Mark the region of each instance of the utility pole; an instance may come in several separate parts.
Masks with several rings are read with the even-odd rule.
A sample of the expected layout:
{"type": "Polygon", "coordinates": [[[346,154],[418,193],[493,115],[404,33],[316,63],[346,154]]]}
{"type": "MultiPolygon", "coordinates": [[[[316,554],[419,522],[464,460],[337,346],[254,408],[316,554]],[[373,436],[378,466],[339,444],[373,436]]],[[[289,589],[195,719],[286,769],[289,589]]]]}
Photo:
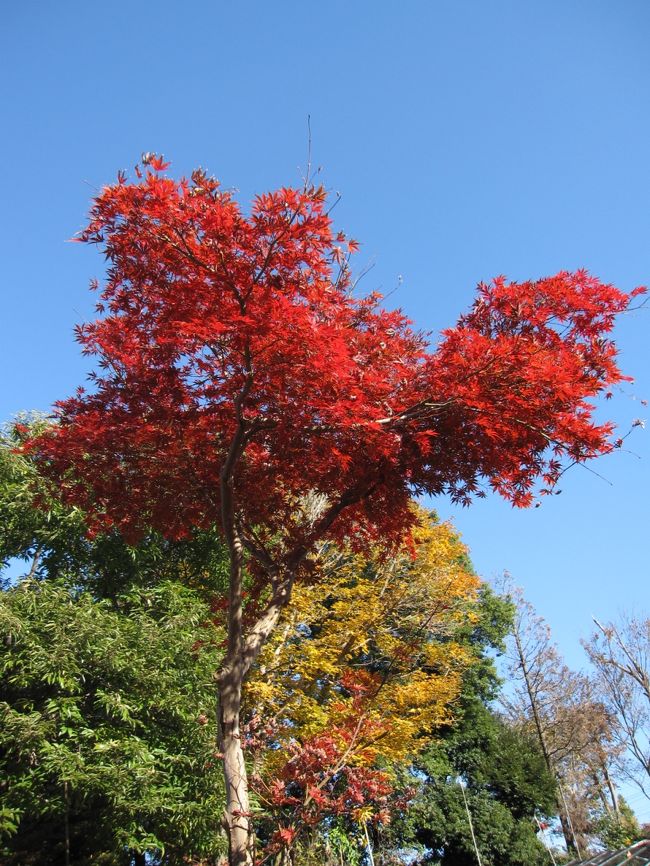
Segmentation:
{"type": "Polygon", "coordinates": [[[461,780],[459,778],[458,783],[460,787],[464,803],[471,835],[474,848],[478,865],[478,866],[482,866],[482,863],[474,831],[473,824],[465,792],[464,786],[461,780]]]}

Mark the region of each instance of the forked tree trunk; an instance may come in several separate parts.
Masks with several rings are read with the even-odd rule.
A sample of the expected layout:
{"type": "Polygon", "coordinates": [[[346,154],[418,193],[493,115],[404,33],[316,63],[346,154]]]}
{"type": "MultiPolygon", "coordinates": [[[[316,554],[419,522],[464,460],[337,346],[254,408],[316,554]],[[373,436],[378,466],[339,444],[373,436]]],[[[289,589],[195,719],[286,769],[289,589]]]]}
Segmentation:
{"type": "MultiPolygon", "coordinates": [[[[223,758],[226,801],[224,825],[229,847],[229,866],[253,866],[255,837],[251,818],[248,781],[240,730],[241,700],[244,679],[279,620],[282,611],[289,601],[296,572],[309,550],[310,544],[297,544],[286,559],[282,576],[277,566],[263,550],[255,550],[254,555],[267,572],[272,592],[267,606],[256,622],[245,631],[243,619],[243,590],[244,548],[235,516],[236,512],[233,491],[233,477],[236,465],[246,447],[247,426],[241,410],[253,383],[250,353],[248,348],[245,353],[247,374],[243,389],[236,400],[237,426],[220,477],[221,507],[221,523],[230,558],[229,595],[227,622],[227,652],[223,666],[218,675],[218,745],[223,758]]],[[[362,498],[361,492],[349,491],[327,509],[311,532],[314,539],[320,537],[346,507],[362,498]]],[[[368,497],[374,488],[367,486],[362,493],[368,497]]]]}

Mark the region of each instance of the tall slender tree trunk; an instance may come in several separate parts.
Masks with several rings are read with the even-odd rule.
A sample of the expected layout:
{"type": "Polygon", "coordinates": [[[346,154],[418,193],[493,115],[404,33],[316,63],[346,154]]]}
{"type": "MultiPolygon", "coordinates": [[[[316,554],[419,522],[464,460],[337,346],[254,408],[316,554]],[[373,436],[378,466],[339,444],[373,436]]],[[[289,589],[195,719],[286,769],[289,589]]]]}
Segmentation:
{"type": "Polygon", "coordinates": [[[598,798],[602,805],[605,812],[609,815],[613,812],[612,806],[607,797],[603,786],[603,782],[595,770],[591,775],[598,798]]]}
{"type": "Polygon", "coordinates": [[[242,627],[241,590],[241,571],[238,578],[234,567],[232,571],[235,578],[231,587],[231,604],[229,610],[229,649],[223,666],[218,676],[218,725],[219,749],[223,756],[224,776],[226,792],[226,805],[224,817],[224,827],[229,841],[229,866],[251,866],[254,862],[254,848],[255,836],[250,810],[248,778],[241,738],[240,721],[243,683],[252,665],[278,621],[282,610],[290,598],[292,576],[282,584],[265,610],[250,629],[245,640],[242,627]]]}
{"type": "Polygon", "coordinates": [[[603,764],[602,770],[605,781],[607,785],[610,796],[613,809],[617,817],[620,817],[620,808],[616,789],[613,783],[607,767],[603,764]]]}
{"type": "Polygon", "coordinates": [[[238,427],[221,473],[221,496],[222,526],[230,555],[229,599],[227,621],[227,651],[225,661],[218,677],[218,738],[223,760],[226,800],[224,823],[229,845],[229,866],[253,866],[252,844],[253,840],[247,774],[241,740],[240,723],[242,688],[245,674],[243,620],[243,576],[244,560],[243,545],[236,526],[232,482],[233,471],[244,445],[244,424],[241,414],[241,407],[252,384],[250,373],[237,401],[238,427]]]}
{"type": "Polygon", "coordinates": [[[226,801],[224,823],[229,845],[229,866],[253,866],[252,844],[253,840],[247,773],[241,739],[240,722],[243,680],[246,672],[244,657],[243,612],[243,551],[240,539],[231,522],[228,534],[231,555],[228,618],[227,654],[218,678],[218,743],[223,759],[226,801]]]}
{"type": "Polygon", "coordinates": [[[229,866],[253,866],[255,836],[250,810],[249,787],[240,728],[242,693],[245,677],[279,619],[281,611],[289,600],[293,575],[275,591],[267,607],[245,636],[243,625],[243,553],[239,537],[233,532],[230,577],[230,589],[228,613],[228,648],[223,666],[218,676],[218,744],[223,760],[226,800],[224,824],[229,846],[229,866]]]}
{"type": "Polygon", "coordinates": [[[64,781],[64,834],[65,856],[65,866],[70,866],[71,861],[70,854],[70,828],[69,824],[70,812],[70,803],[69,786],[67,781],[64,781]]]}
{"type": "Polygon", "coordinates": [[[569,821],[568,814],[560,804],[558,813],[562,832],[568,852],[579,856],[578,848],[573,836],[571,825],[569,821]]]}
{"type": "Polygon", "coordinates": [[[219,745],[223,758],[226,801],[224,820],[229,846],[229,866],[253,866],[253,838],[250,808],[247,773],[241,739],[240,723],[241,700],[243,677],[241,656],[225,668],[220,678],[218,696],[218,719],[219,745]]]}

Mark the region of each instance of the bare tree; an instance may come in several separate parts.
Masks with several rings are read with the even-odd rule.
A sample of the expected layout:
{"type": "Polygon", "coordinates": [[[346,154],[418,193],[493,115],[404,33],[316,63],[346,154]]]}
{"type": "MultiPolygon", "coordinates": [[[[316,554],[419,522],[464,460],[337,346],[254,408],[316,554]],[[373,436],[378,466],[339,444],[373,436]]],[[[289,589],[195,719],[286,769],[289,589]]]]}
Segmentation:
{"type": "Polygon", "coordinates": [[[596,628],[588,641],[583,641],[583,645],[596,672],[596,681],[601,698],[605,702],[614,721],[614,731],[623,753],[619,761],[620,769],[629,779],[636,783],[646,797],[650,798],[650,620],[625,616],[617,623],[602,623],[594,619],[596,628]]]}
{"type": "Polygon", "coordinates": [[[514,586],[509,576],[505,575],[500,587],[511,599],[515,607],[514,626],[507,657],[509,681],[501,700],[503,711],[511,724],[531,731],[538,741],[547,766],[558,785],[558,814],[567,849],[579,855],[586,849],[592,826],[591,816],[597,808],[617,815],[618,800],[610,769],[615,744],[610,716],[602,702],[595,699],[591,681],[583,674],[570,670],[564,663],[552,639],[549,627],[524,597],[520,588],[514,586]]]}

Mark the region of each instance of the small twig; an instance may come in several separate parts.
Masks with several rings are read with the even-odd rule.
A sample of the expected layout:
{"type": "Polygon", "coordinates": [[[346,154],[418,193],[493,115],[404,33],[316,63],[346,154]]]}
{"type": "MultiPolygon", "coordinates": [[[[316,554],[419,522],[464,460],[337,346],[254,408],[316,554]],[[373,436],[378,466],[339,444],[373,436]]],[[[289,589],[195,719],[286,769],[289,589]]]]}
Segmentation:
{"type": "Polygon", "coordinates": [[[375,268],[376,263],[377,262],[373,261],[365,267],[353,281],[351,285],[349,290],[349,294],[352,294],[363,278],[371,271],[375,268]]]}
{"type": "Polygon", "coordinates": [[[311,173],[312,155],[312,143],[311,120],[309,113],[307,117],[308,143],[306,171],[304,177],[303,193],[306,193],[309,187],[311,173]]]}

